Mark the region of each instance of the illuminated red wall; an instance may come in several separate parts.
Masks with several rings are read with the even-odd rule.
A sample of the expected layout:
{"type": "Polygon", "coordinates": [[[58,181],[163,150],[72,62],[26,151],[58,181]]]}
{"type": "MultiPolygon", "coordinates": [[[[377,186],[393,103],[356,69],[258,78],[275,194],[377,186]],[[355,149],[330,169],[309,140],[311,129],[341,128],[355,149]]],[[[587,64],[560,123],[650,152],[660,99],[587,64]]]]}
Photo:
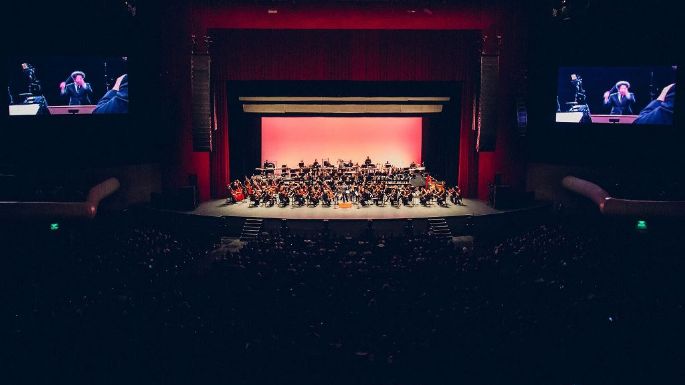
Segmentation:
{"type": "Polygon", "coordinates": [[[339,159],[362,163],[368,155],[374,163],[384,163],[388,161],[395,165],[407,166],[413,161],[421,163],[422,118],[417,117],[265,117],[262,120],[262,162],[268,160],[277,162],[277,167],[284,163],[292,167],[302,160],[309,165],[315,158],[321,162],[322,158],[329,158],[332,164],[339,159]]]}

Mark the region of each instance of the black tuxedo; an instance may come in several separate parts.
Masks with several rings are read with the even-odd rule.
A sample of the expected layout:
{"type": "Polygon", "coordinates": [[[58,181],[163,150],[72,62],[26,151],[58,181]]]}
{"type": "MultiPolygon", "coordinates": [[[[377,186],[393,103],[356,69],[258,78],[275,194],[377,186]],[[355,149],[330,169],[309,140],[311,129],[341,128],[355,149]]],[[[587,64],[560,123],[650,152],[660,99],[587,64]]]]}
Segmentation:
{"type": "Polygon", "coordinates": [[[619,92],[611,93],[608,100],[605,104],[611,106],[611,110],[610,114],[615,115],[632,115],[633,113],[631,106],[636,102],[635,97],[633,93],[626,93],[628,95],[619,97],[619,92]]]}
{"type": "Polygon", "coordinates": [[[675,91],[676,86],[674,85],[667,93],[663,102],[655,99],[642,109],[637,119],[632,123],[637,124],[665,124],[669,125],[673,123],[675,91]]]}
{"type": "Polygon", "coordinates": [[[88,105],[93,104],[91,100],[93,93],[92,89],[89,83],[84,83],[84,86],[77,88],[75,83],[69,83],[64,89],[61,93],[61,95],[66,95],[69,99],[69,105],[88,105]]]}

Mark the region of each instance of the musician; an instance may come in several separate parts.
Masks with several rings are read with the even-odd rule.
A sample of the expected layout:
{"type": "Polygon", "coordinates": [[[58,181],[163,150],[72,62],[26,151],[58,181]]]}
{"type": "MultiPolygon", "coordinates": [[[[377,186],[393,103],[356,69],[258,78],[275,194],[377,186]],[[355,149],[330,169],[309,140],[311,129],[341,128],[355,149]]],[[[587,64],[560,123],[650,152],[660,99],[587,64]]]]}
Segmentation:
{"type": "Polygon", "coordinates": [[[255,207],[259,206],[262,195],[261,191],[259,190],[257,191],[253,191],[253,193],[249,194],[250,204],[255,207]]]}
{"type": "Polygon", "coordinates": [[[246,176],[245,179],[245,185],[244,183],[245,188],[245,192],[246,192],[248,196],[250,196],[254,194],[254,190],[252,184],[248,178],[246,176]]]}
{"type": "Polygon", "coordinates": [[[433,182],[433,180],[430,174],[426,174],[425,180],[425,184],[426,186],[430,186],[433,182]]]}
{"type": "Polygon", "coordinates": [[[424,189],[419,192],[419,203],[425,206],[428,206],[433,196],[430,190],[424,188],[424,189]]]}
{"type": "Polygon", "coordinates": [[[406,187],[403,190],[401,197],[402,202],[405,206],[409,206],[412,205],[413,197],[413,195],[410,188],[406,187]]]}
{"type": "Polygon", "coordinates": [[[295,203],[299,206],[303,206],[305,204],[306,196],[306,191],[303,186],[299,186],[295,191],[294,195],[294,199],[295,203]]]}
{"type": "Polygon", "coordinates": [[[322,201],[322,205],[329,206],[331,205],[334,199],[334,194],[330,187],[324,184],[324,191],[321,197],[322,201]]]}
{"type": "Polygon", "coordinates": [[[128,113],[128,78],[127,73],[118,77],[112,89],[106,92],[98,102],[96,107],[93,111],[93,114],[117,114],[128,113]]]}
{"type": "Polygon", "coordinates": [[[68,84],[65,82],[60,83],[60,95],[65,96],[69,98],[69,105],[87,105],[92,104],[91,99],[93,95],[93,91],[89,83],[85,83],[85,73],[81,71],[75,71],[69,76],[73,81],[68,84]]]}
{"type": "Polygon", "coordinates": [[[352,202],[355,203],[359,203],[360,196],[359,187],[358,187],[356,182],[353,182],[353,183],[350,188],[350,197],[352,202]]]}
{"type": "Polygon", "coordinates": [[[317,206],[319,202],[321,197],[321,193],[318,187],[313,187],[310,189],[309,196],[309,201],[310,205],[315,206],[317,206]]]}
{"type": "Polygon", "coordinates": [[[237,203],[236,194],[235,189],[234,191],[231,184],[228,184],[227,186],[228,194],[227,198],[225,202],[227,204],[233,204],[237,203]]]}
{"type": "Polygon", "coordinates": [[[235,201],[238,202],[244,200],[244,190],[242,185],[240,181],[238,180],[237,180],[233,182],[233,187],[232,189],[235,194],[234,197],[235,201]]]}
{"type": "Polygon", "coordinates": [[[393,187],[388,195],[391,206],[397,206],[399,203],[399,195],[398,191],[396,187],[393,187]]]}
{"type": "Polygon", "coordinates": [[[350,201],[351,197],[351,192],[350,185],[347,183],[345,181],[341,187],[342,193],[342,199],[344,203],[346,203],[350,201]]]}
{"type": "Polygon", "coordinates": [[[281,206],[285,206],[289,204],[290,200],[288,192],[286,188],[282,185],[280,188],[278,193],[279,203],[281,206]]]}
{"type": "Polygon", "coordinates": [[[319,168],[320,166],[320,165],[317,159],[315,157],[315,159],[312,165],[312,168],[319,168]]]}
{"type": "Polygon", "coordinates": [[[272,185],[266,188],[264,192],[264,196],[263,199],[264,203],[270,207],[274,206],[276,202],[276,188],[272,183],[272,185]]]}
{"type": "Polygon", "coordinates": [[[673,122],[675,93],[676,87],[674,83],[663,88],[660,94],[656,99],[652,101],[640,111],[639,116],[632,124],[658,124],[671,125],[673,122]]]}
{"type": "Polygon", "coordinates": [[[445,189],[443,187],[441,190],[440,188],[436,194],[436,200],[438,205],[443,206],[447,206],[446,202],[447,198],[447,193],[445,189]]]}
{"type": "Polygon", "coordinates": [[[302,160],[298,163],[298,167],[303,168],[305,167],[305,164],[303,160],[302,160]]]}
{"type": "Polygon", "coordinates": [[[629,91],[630,83],[626,81],[618,81],[612,89],[604,93],[604,105],[611,107],[610,115],[629,115],[633,114],[631,106],[636,103],[635,95],[629,91]]]}
{"type": "Polygon", "coordinates": [[[374,199],[377,206],[383,206],[385,203],[385,192],[383,187],[381,186],[377,186],[375,191],[375,195],[374,199]]]}
{"type": "Polygon", "coordinates": [[[361,188],[360,186],[360,196],[359,203],[363,206],[367,206],[368,204],[368,202],[371,198],[369,191],[362,186],[361,188]]]}
{"type": "Polygon", "coordinates": [[[457,192],[455,188],[449,188],[448,191],[449,199],[452,204],[457,205],[458,205],[458,197],[457,192]]]}

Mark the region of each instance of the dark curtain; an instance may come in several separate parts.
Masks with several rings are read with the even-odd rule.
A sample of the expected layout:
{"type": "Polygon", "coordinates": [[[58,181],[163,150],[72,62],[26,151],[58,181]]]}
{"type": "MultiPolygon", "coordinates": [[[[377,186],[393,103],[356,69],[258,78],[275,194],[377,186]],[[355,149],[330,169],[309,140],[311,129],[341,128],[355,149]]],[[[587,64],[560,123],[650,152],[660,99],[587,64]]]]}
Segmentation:
{"type": "Polygon", "coordinates": [[[453,171],[457,169],[459,160],[459,147],[460,103],[451,103],[446,105],[442,114],[432,114],[423,117],[422,138],[422,159],[427,169],[433,178],[440,180],[444,180],[448,186],[453,186],[457,184],[457,174],[453,171]]]}
{"type": "Polygon", "coordinates": [[[261,116],[254,114],[245,114],[232,110],[241,108],[239,103],[231,103],[231,115],[229,118],[229,134],[231,138],[229,145],[229,167],[231,178],[243,180],[245,176],[249,176],[255,174],[255,167],[261,167],[261,116]]]}

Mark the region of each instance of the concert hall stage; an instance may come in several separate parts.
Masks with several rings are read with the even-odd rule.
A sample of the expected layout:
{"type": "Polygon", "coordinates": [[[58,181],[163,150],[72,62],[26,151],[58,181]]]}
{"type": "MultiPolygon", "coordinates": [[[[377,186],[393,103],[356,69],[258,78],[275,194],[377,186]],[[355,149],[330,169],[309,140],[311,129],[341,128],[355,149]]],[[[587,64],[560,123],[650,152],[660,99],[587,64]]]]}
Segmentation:
{"type": "Polygon", "coordinates": [[[417,205],[410,207],[405,206],[393,207],[388,204],[381,207],[373,205],[365,207],[354,205],[350,208],[340,208],[336,206],[326,207],[319,205],[315,207],[294,207],[290,205],[283,207],[266,207],[262,206],[256,207],[250,207],[247,200],[234,204],[226,204],[224,200],[214,200],[202,203],[197,209],[185,213],[204,216],[282,219],[330,219],[334,220],[387,219],[423,218],[462,216],[478,216],[502,213],[503,211],[494,209],[482,201],[471,199],[463,199],[464,206],[455,206],[450,203],[449,207],[444,207],[433,204],[428,207],[417,205]]]}
{"type": "Polygon", "coordinates": [[[431,221],[441,221],[448,226],[453,235],[496,234],[500,235],[529,223],[539,223],[542,214],[549,212],[550,202],[531,202],[527,205],[515,209],[501,210],[493,209],[484,202],[473,199],[463,199],[464,206],[441,207],[434,205],[427,207],[417,205],[412,207],[371,206],[359,208],[355,205],[348,209],[329,207],[262,207],[250,207],[247,201],[232,205],[226,205],[224,200],[215,200],[204,202],[194,210],[186,211],[162,209],[154,209],[164,223],[181,228],[205,229],[211,231],[220,228],[223,236],[239,238],[248,221],[256,221],[261,224],[261,232],[279,231],[286,220],[291,233],[304,234],[321,231],[325,228],[338,235],[360,235],[371,226],[369,221],[373,222],[373,229],[377,234],[394,235],[406,234],[406,222],[411,219],[411,232],[416,235],[425,234],[431,229],[431,221]]]}

